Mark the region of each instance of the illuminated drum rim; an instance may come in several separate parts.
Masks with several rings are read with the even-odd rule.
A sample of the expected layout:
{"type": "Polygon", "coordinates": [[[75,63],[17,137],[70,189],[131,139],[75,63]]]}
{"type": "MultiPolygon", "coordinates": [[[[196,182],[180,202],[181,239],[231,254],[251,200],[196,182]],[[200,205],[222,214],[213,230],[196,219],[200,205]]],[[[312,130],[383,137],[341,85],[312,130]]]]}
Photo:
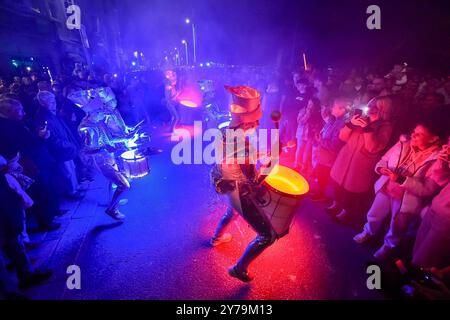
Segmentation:
{"type": "Polygon", "coordinates": [[[288,196],[294,197],[298,197],[307,194],[309,191],[309,185],[306,179],[296,171],[292,169],[285,166],[280,165],[276,165],[270,174],[265,178],[264,182],[269,188],[278,193],[288,196]]]}
{"type": "Polygon", "coordinates": [[[197,108],[198,106],[198,104],[193,101],[189,100],[180,100],[179,103],[184,106],[186,107],[193,108],[197,108]]]}
{"type": "Polygon", "coordinates": [[[228,127],[230,125],[231,121],[232,120],[228,120],[224,122],[223,122],[218,125],[218,129],[222,129],[228,127]]]}
{"type": "Polygon", "coordinates": [[[130,150],[121,154],[121,158],[125,160],[136,160],[144,158],[144,156],[142,155],[136,154],[136,150],[130,150]]]}

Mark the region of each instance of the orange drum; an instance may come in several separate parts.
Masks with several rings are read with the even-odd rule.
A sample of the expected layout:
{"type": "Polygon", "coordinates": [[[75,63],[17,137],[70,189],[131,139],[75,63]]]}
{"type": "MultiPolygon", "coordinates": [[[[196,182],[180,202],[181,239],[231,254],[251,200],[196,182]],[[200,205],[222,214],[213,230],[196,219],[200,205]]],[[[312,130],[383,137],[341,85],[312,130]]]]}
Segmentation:
{"type": "Polygon", "coordinates": [[[279,238],[287,234],[297,210],[303,198],[309,191],[309,185],[306,179],[294,170],[284,166],[277,165],[266,178],[263,183],[267,190],[266,194],[255,202],[261,209],[271,222],[273,228],[279,238]]]}

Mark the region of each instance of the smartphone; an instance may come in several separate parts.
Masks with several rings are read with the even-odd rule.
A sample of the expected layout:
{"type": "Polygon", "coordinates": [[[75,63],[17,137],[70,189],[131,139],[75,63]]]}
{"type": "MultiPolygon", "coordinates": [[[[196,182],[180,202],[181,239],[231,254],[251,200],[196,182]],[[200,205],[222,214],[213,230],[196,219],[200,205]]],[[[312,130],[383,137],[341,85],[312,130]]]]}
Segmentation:
{"type": "Polygon", "coordinates": [[[41,130],[45,130],[47,128],[48,122],[49,121],[45,121],[44,123],[40,128],[41,130]]]}
{"type": "Polygon", "coordinates": [[[363,114],[363,110],[361,109],[355,109],[354,112],[354,116],[356,116],[361,117],[363,114]]]}

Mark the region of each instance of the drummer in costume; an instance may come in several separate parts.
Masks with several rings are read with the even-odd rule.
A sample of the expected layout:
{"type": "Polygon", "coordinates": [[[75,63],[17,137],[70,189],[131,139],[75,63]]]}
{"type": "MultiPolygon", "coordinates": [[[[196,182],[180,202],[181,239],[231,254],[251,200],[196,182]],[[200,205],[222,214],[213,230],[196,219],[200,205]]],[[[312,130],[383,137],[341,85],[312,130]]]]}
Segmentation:
{"type": "Polygon", "coordinates": [[[175,71],[171,70],[165,70],[165,94],[166,106],[170,114],[171,118],[170,123],[171,127],[171,131],[173,131],[178,123],[179,123],[180,119],[179,111],[177,109],[177,103],[178,105],[177,99],[179,92],[177,89],[177,75],[175,71]]]}
{"type": "Polygon", "coordinates": [[[106,125],[112,136],[120,138],[129,137],[135,133],[137,127],[130,127],[126,125],[117,107],[117,100],[111,88],[107,87],[97,88],[96,90],[98,94],[104,105],[105,115],[105,121],[106,125]]]}
{"type": "Polygon", "coordinates": [[[128,180],[122,172],[118,170],[114,154],[117,149],[116,145],[126,141],[127,137],[114,137],[112,134],[105,121],[108,110],[105,107],[104,99],[99,90],[87,91],[78,92],[68,98],[80,105],[87,115],[81,122],[78,129],[81,139],[84,145],[83,152],[92,155],[96,165],[104,176],[111,182],[118,185],[109,203],[105,212],[115,220],[123,220],[125,217],[118,209],[120,199],[124,192],[130,188],[130,184],[128,180]]]}
{"type": "MultiPolygon", "coordinates": [[[[217,192],[228,195],[228,208],[218,225],[211,241],[211,245],[216,246],[231,241],[232,237],[230,233],[224,233],[227,227],[239,214],[256,232],[258,236],[249,244],[244,253],[235,265],[229,269],[229,275],[245,282],[254,280],[248,271],[249,264],[253,261],[276,240],[277,236],[273,229],[269,220],[254,203],[253,196],[256,191],[261,180],[256,169],[256,159],[248,158],[257,153],[251,151],[252,146],[245,137],[256,131],[262,114],[260,102],[260,93],[255,89],[248,87],[231,87],[225,86],[226,90],[232,94],[233,101],[230,108],[232,119],[228,129],[242,129],[246,134],[237,136],[232,143],[239,146],[245,146],[245,150],[236,150],[233,145],[231,150],[235,150],[232,155],[227,154],[220,164],[214,165],[211,175],[217,192]],[[245,139],[246,143],[238,142],[239,138],[245,139]],[[238,161],[241,156],[247,157],[242,161],[238,161]],[[233,157],[235,161],[226,158],[233,157]]],[[[224,150],[227,150],[227,143],[231,142],[224,138],[224,150]]]]}

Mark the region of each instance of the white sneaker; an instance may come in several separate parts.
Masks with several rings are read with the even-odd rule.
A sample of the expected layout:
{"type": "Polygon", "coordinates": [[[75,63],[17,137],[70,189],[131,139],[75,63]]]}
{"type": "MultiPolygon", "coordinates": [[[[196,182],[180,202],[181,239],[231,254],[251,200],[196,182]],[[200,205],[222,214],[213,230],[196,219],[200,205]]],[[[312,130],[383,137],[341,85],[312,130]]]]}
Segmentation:
{"type": "Polygon", "coordinates": [[[357,243],[360,244],[367,242],[371,237],[371,235],[364,230],[364,231],[354,236],[353,240],[357,243]]]}
{"type": "Polygon", "coordinates": [[[232,240],[232,236],[230,233],[226,233],[221,236],[222,237],[216,238],[213,237],[210,242],[211,246],[214,247],[215,247],[221,244],[230,242],[232,240]]]}
{"type": "Polygon", "coordinates": [[[116,209],[117,210],[107,210],[104,212],[115,220],[119,221],[123,221],[125,219],[125,215],[123,215],[120,211],[116,209]]]}

